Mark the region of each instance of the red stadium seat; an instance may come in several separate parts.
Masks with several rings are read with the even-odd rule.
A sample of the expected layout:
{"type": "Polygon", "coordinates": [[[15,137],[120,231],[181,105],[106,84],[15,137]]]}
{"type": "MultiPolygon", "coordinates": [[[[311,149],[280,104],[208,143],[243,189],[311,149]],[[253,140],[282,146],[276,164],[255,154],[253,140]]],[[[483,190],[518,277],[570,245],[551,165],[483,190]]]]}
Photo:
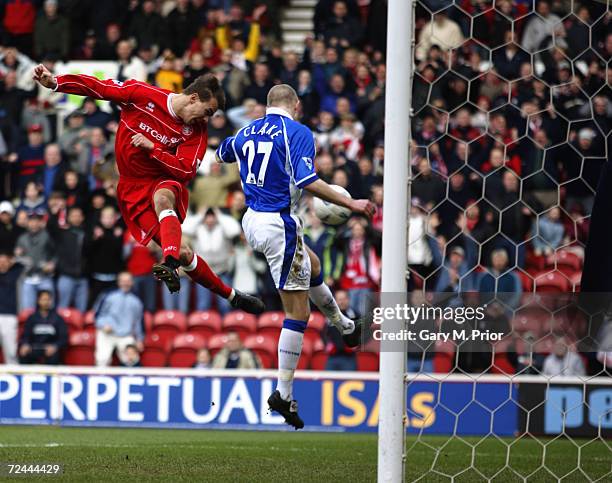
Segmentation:
{"type": "Polygon", "coordinates": [[[357,365],[357,371],[367,371],[374,372],[378,371],[379,367],[379,354],[372,352],[360,352],[362,351],[356,353],[357,365]]]}
{"type": "Polygon", "coordinates": [[[68,365],[94,365],[95,335],[88,331],[78,331],[69,335],[69,346],[65,353],[64,359],[64,363],[68,365]]]}
{"type": "Polygon", "coordinates": [[[226,314],[223,319],[222,326],[224,332],[237,332],[243,340],[248,336],[255,333],[257,328],[257,320],[255,316],[243,311],[233,311],[226,314]]]}
{"type": "Polygon", "coordinates": [[[528,331],[533,332],[535,336],[547,332],[550,328],[550,312],[542,307],[534,305],[525,307],[518,310],[512,322],[512,327],[514,331],[521,333],[528,332],[528,331]]]}
{"type": "Polygon", "coordinates": [[[70,331],[80,331],[84,329],[83,315],[80,311],[74,308],[58,308],[57,313],[63,318],[67,325],[70,331]]]}
{"type": "Polygon", "coordinates": [[[276,338],[263,336],[264,335],[252,335],[246,338],[244,342],[244,346],[254,352],[259,358],[264,368],[275,368],[277,365],[277,342],[276,338]]]}
{"type": "Polygon", "coordinates": [[[206,311],[198,311],[191,313],[187,320],[187,329],[189,333],[196,334],[206,338],[208,338],[215,334],[220,332],[222,327],[222,321],[220,316],[216,311],[208,310],[206,311]]]}
{"type": "Polygon", "coordinates": [[[524,272],[521,270],[515,270],[514,273],[515,273],[519,276],[524,293],[525,292],[530,293],[528,292],[533,292],[533,276],[528,273],[524,272]]]}
{"type": "Polygon", "coordinates": [[[144,327],[145,333],[148,333],[152,331],[153,319],[153,317],[151,313],[147,311],[145,311],[143,316],[144,322],[144,327]]]}
{"type": "Polygon", "coordinates": [[[569,276],[581,271],[582,267],[582,260],[576,253],[566,250],[559,250],[547,260],[549,268],[555,268],[561,272],[569,276]]]}
{"type": "Polygon", "coordinates": [[[205,339],[201,336],[196,334],[188,333],[186,334],[180,334],[175,337],[173,341],[170,353],[168,357],[168,365],[171,367],[191,367],[195,364],[198,350],[206,347],[205,339]]]}
{"type": "Polygon", "coordinates": [[[175,336],[186,331],[187,327],[186,317],[182,312],[169,310],[160,310],[153,316],[152,325],[152,331],[165,341],[169,343],[173,340],[175,336]]]}
{"type": "Polygon", "coordinates": [[[212,357],[220,350],[224,347],[227,341],[227,334],[214,334],[208,341],[208,348],[212,357]]]}
{"type": "Polygon", "coordinates": [[[84,330],[95,331],[95,312],[92,310],[85,312],[83,323],[83,328],[84,330]]]}
{"type": "Polygon", "coordinates": [[[162,367],[166,366],[167,360],[168,342],[164,340],[156,333],[147,334],[144,339],[144,350],[141,356],[141,365],[144,367],[162,367]]]}
{"type": "Polygon", "coordinates": [[[569,280],[566,275],[559,271],[549,271],[547,272],[542,272],[535,277],[535,282],[536,292],[541,293],[562,293],[570,291],[570,285],[569,280]]]}
{"type": "Polygon", "coordinates": [[[310,339],[314,344],[317,340],[321,340],[322,331],[326,329],[327,325],[326,319],[321,313],[317,312],[312,312],[309,319],[307,327],[304,334],[304,337],[310,339]]]}
{"type": "Polygon", "coordinates": [[[278,337],[284,321],[285,316],[284,312],[280,311],[272,311],[263,313],[259,316],[257,324],[258,328],[258,334],[269,336],[267,335],[278,337]]]}
{"type": "Polygon", "coordinates": [[[581,289],[581,284],[582,272],[578,272],[570,276],[570,282],[572,286],[575,293],[580,293],[581,289]]]}
{"type": "Polygon", "coordinates": [[[18,321],[19,325],[24,325],[29,316],[33,314],[36,311],[33,309],[23,309],[18,315],[18,321]]]}
{"type": "Polygon", "coordinates": [[[327,362],[328,357],[328,353],[324,350],[320,350],[313,353],[310,359],[310,368],[313,370],[318,370],[320,371],[325,370],[327,362]]]}

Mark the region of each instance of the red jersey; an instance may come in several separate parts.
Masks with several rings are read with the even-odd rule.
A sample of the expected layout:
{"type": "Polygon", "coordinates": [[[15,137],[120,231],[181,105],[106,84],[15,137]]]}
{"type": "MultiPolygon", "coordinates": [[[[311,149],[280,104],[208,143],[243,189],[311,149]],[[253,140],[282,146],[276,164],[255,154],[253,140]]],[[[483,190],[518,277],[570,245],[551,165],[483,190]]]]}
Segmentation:
{"type": "Polygon", "coordinates": [[[207,146],[207,126],[205,122],[190,124],[185,124],[174,112],[171,104],[172,92],[152,86],[143,82],[132,80],[122,82],[114,80],[100,80],[92,76],[67,74],[56,77],[58,92],[81,95],[117,103],[122,109],[115,143],[116,159],[120,177],[157,180],[164,179],[176,180],[184,184],[194,178],[207,146]],[[155,148],[150,151],[131,145],[132,135],[141,133],[155,144],[155,148]]]}

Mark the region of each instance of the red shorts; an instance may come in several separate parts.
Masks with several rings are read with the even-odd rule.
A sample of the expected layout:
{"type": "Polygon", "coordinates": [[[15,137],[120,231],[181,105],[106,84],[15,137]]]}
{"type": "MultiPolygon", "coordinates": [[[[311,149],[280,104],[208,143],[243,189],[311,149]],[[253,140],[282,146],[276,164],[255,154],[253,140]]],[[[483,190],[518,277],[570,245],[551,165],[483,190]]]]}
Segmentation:
{"type": "Polygon", "coordinates": [[[159,243],[159,231],[160,227],[157,215],[154,208],[153,196],[156,191],[163,188],[168,189],[174,193],[176,201],[175,210],[181,224],[186,215],[189,199],[189,193],[185,186],[177,181],[160,179],[155,180],[120,177],[117,191],[118,205],[124,221],[135,240],[139,241],[142,245],[146,245],[153,239],[159,243]]]}

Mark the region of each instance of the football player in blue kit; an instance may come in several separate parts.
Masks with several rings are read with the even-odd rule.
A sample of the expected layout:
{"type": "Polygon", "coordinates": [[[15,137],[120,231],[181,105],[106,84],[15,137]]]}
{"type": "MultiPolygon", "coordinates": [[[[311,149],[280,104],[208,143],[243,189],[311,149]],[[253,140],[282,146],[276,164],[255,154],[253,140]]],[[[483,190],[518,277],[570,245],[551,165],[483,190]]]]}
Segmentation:
{"type": "Polygon", "coordinates": [[[253,249],[264,254],[282,301],[285,317],[278,344],[278,378],[277,387],[268,400],[269,407],[282,415],[287,423],[300,430],[304,425],[297,411],[297,403],[293,398],[292,391],[294,374],[301,352],[304,332],[310,315],[309,298],[344,336],[346,344],[353,347],[360,343],[361,327],[341,313],[328,286],[324,283],[319,258],[306,245],[303,238],[303,223],[294,212],[303,189],[324,200],[347,208],[356,213],[371,217],[375,210],[375,205],[366,199],[356,200],[338,193],[317,176],[314,165],[315,143],[313,134],[307,127],[294,120],[299,104],[299,99],[293,87],[283,84],[274,87],[268,92],[266,116],[255,120],[221,143],[216,153],[217,161],[226,163],[237,162],[248,208],[242,222],[246,238],[253,249]]]}

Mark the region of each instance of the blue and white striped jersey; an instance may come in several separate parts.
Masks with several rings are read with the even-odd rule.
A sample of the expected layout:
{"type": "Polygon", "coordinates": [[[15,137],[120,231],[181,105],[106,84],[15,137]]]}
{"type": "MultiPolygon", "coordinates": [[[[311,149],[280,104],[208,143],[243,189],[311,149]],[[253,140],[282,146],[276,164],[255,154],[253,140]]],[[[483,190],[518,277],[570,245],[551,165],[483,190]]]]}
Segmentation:
{"type": "Polygon", "coordinates": [[[293,120],[283,108],[269,107],[264,118],[254,120],[235,135],[224,140],[217,150],[217,156],[224,162],[238,162],[242,185],[246,198],[246,205],[257,212],[279,212],[294,208],[304,187],[318,179],[314,166],[315,150],[314,136],[307,127],[293,120]]]}

